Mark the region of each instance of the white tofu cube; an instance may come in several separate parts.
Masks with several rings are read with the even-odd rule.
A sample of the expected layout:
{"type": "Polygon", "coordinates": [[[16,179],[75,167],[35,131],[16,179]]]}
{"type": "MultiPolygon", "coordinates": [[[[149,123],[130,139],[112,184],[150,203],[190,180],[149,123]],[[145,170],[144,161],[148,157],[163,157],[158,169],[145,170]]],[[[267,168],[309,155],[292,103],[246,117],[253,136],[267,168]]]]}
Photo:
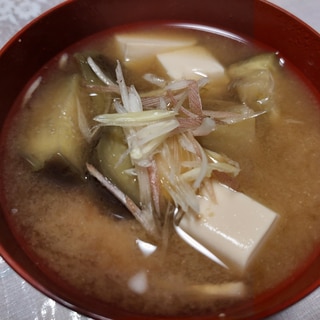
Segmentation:
{"type": "Polygon", "coordinates": [[[226,299],[227,298],[231,298],[235,299],[240,298],[247,296],[249,291],[247,286],[242,282],[227,282],[219,284],[208,283],[202,284],[192,285],[187,287],[186,291],[195,294],[199,295],[203,298],[206,297],[212,299],[213,297],[226,299]]]}
{"type": "Polygon", "coordinates": [[[200,46],[193,46],[191,47],[185,48],[163,53],[157,54],[157,58],[160,63],[166,71],[166,72],[171,78],[175,80],[186,79],[192,79],[197,80],[202,77],[209,77],[217,80],[226,79],[225,69],[221,63],[207,50],[200,46]]]}
{"type": "Polygon", "coordinates": [[[144,58],[149,58],[156,55],[158,53],[175,50],[181,48],[191,46],[196,44],[196,39],[191,37],[178,38],[162,37],[155,37],[151,35],[145,34],[119,34],[114,37],[119,47],[125,61],[129,61],[144,58]]]}
{"type": "Polygon", "coordinates": [[[274,224],[278,216],[276,213],[247,196],[242,193],[237,192],[222,184],[214,182],[213,185],[216,198],[216,202],[212,202],[206,195],[199,197],[200,205],[200,218],[192,214],[185,214],[179,225],[181,229],[210,251],[228,266],[232,266],[242,272],[246,267],[256,251],[274,224]]]}

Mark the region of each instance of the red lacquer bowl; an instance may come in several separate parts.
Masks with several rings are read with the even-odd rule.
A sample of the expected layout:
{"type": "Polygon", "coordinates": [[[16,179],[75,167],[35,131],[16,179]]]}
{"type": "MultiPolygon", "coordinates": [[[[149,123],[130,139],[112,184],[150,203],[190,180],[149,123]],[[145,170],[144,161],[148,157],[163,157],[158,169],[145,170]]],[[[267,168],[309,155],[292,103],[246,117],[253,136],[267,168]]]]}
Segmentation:
{"type": "MultiPolygon", "coordinates": [[[[138,22],[160,20],[183,21],[216,27],[246,36],[281,52],[282,56],[293,64],[307,80],[316,94],[320,95],[320,36],[305,24],[283,11],[265,1],[243,0],[160,0],[81,0],[66,2],[31,23],[11,40],[3,49],[0,56],[0,109],[1,127],[16,98],[31,77],[47,62],[66,47],[88,36],[111,27],[138,22]]],[[[64,305],[88,316],[99,319],[114,318],[142,319],[143,316],[134,315],[114,307],[89,298],[57,281],[53,281],[35,265],[22,249],[13,235],[2,211],[0,217],[0,253],[10,266],[21,276],[40,291],[64,305]]],[[[320,247],[318,247],[308,261],[289,279],[270,292],[258,297],[248,305],[244,305],[228,311],[231,319],[260,319],[279,311],[301,299],[320,285],[320,247]]],[[[212,315],[202,319],[215,319],[212,315]]]]}

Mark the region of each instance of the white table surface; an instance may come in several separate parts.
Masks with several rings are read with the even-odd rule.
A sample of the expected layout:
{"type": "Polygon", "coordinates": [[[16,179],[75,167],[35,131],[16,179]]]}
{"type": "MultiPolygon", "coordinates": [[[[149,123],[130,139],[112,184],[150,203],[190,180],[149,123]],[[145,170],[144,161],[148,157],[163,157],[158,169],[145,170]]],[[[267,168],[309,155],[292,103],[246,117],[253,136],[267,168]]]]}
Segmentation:
{"type": "MultiPolygon", "coordinates": [[[[27,283],[11,269],[0,256],[0,320],[88,320],[90,319],[66,308],[62,306],[40,293],[27,283]]],[[[0,0],[0,48],[20,29],[30,21],[45,11],[59,3],[63,2],[63,0],[0,0]]],[[[268,318],[268,320],[320,320],[320,287],[317,290],[301,301],[278,314],[268,318]]],[[[269,1],[287,10],[301,19],[310,25],[320,33],[320,0],[271,0],[269,1]]]]}

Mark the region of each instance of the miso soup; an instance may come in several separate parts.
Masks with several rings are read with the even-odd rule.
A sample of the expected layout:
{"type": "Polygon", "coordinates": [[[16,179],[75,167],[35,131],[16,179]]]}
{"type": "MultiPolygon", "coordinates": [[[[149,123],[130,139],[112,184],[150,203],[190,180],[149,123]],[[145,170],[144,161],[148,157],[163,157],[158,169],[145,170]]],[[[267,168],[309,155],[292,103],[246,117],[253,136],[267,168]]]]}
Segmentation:
{"type": "MultiPolygon", "coordinates": [[[[17,100],[13,113],[6,123],[7,135],[2,137],[5,150],[1,171],[7,206],[7,218],[20,243],[41,269],[91,297],[140,314],[175,315],[228,314],[228,307],[247,302],[273,288],[293,275],[318,248],[320,240],[320,166],[320,115],[319,100],[279,53],[232,34],[193,25],[159,25],[107,31],[68,48],[40,70],[17,100]],[[204,214],[197,201],[202,197],[209,203],[207,211],[216,202],[214,190],[209,186],[212,181],[219,182],[274,213],[276,218],[267,227],[249,258],[239,267],[230,248],[210,246],[210,236],[206,239],[210,249],[222,263],[217,263],[194,248],[175,231],[188,215],[200,219],[204,214]],[[120,190],[132,200],[137,217],[95,178],[106,176],[116,190],[120,190]]],[[[250,214],[243,208],[237,208],[240,217],[250,214]]],[[[212,233],[218,234],[219,227],[212,222],[212,233]]],[[[230,239],[238,231],[230,229],[230,239]]],[[[210,219],[216,212],[210,212],[206,219],[210,219]]],[[[263,228],[266,223],[257,219],[263,228]]]]}

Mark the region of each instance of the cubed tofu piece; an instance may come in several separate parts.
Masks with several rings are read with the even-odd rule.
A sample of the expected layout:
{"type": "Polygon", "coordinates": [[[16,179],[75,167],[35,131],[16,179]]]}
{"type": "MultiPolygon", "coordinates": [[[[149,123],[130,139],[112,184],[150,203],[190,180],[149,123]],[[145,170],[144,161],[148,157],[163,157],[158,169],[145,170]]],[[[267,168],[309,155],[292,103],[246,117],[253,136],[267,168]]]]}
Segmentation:
{"type": "Polygon", "coordinates": [[[214,298],[219,299],[229,299],[227,298],[237,299],[237,298],[241,299],[248,295],[249,290],[246,284],[240,281],[238,282],[227,282],[219,284],[208,283],[192,285],[186,288],[185,292],[195,295],[200,299],[205,299],[205,297],[210,299],[214,298]]]}
{"type": "Polygon", "coordinates": [[[217,80],[224,80],[227,78],[225,73],[225,69],[221,63],[207,50],[200,46],[193,46],[191,47],[185,48],[163,53],[157,54],[157,58],[160,63],[170,77],[175,80],[186,79],[192,79],[197,80],[203,77],[208,77],[217,80]]]}
{"type": "Polygon", "coordinates": [[[143,58],[147,58],[154,57],[158,53],[175,50],[181,48],[191,46],[196,44],[196,39],[191,37],[180,38],[160,37],[155,37],[151,35],[145,34],[119,34],[114,37],[117,43],[124,60],[129,61],[143,58]]]}
{"type": "Polygon", "coordinates": [[[259,247],[270,231],[277,220],[278,214],[242,193],[237,192],[222,184],[213,181],[214,192],[216,197],[215,202],[206,195],[199,197],[200,205],[200,213],[199,217],[193,214],[185,214],[180,222],[179,227],[204,247],[210,251],[226,265],[243,272],[259,247]]]}

